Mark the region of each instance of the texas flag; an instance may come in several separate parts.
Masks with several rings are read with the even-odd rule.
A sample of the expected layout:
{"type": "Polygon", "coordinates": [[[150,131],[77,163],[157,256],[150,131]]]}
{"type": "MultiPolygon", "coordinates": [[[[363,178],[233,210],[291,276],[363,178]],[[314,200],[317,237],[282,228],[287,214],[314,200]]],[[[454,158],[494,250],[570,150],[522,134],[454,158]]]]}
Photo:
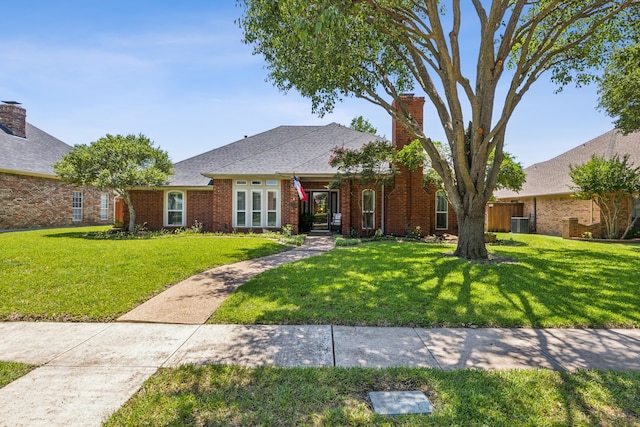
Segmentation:
{"type": "Polygon", "coordinates": [[[308,199],[307,195],[302,186],[300,182],[296,176],[294,176],[293,179],[293,183],[294,187],[297,191],[301,200],[306,202],[308,199]]]}

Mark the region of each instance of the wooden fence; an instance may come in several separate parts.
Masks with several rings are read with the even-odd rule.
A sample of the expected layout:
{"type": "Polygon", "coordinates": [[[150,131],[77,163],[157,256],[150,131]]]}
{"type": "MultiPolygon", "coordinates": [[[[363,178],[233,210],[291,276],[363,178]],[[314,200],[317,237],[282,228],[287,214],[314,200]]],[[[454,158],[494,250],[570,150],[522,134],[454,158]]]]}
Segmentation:
{"type": "Polygon", "coordinates": [[[523,203],[505,202],[492,202],[487,204],[486,225],[486,231],[493,232],[511,232],[511,217],[523,217],[523,203]]]}

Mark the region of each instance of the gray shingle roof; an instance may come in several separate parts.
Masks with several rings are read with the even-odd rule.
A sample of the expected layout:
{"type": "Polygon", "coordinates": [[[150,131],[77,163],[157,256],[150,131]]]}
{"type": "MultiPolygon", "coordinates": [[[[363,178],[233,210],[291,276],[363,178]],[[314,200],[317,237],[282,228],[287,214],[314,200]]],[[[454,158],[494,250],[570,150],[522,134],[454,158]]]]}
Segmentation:
{"type": "Polygon", "coordinates": [[[52,165],[61,160],[64,155],[71,150],[70,146],[45,132],[28,123],[26,125],[26,138],[14,136],[7,132],[5,128],[0,128],[0,170],[11,171],[28,174],[55,176],[52,165]]]}
{"type": "Polygon", "coordinates": [[[547,195],[564,194],[572,193],[569,188],[572,184],[569,174],[569,165],[579,165],[589,161],[593,154],[603,155],[608,158],[616,154],[621,157],[627,154],[630,156],[630,163],[640,167],[640,131],[628,135],[624,135],[616,130],[612,130],[547,161],[535,164],[524,169],[527,179],[522,190],[518,193],[508,190],[497,191],[495,195],[498,199],[547,195]]]}
{"type": "Polygon", "coordinates": [[[336,171],[327,164],[334,147],[359,148],[366,143],[381,138],[371,134],[359,132],[335,123],[323,126],[283,126],[246,138],[182,161],[175,164],[175,174],[168,179],[171,186],[198,186],[207,185],[210,179],[204,176],[224,176],[292,174],[304,175],[325,175],[332,176],[336,171]]]}

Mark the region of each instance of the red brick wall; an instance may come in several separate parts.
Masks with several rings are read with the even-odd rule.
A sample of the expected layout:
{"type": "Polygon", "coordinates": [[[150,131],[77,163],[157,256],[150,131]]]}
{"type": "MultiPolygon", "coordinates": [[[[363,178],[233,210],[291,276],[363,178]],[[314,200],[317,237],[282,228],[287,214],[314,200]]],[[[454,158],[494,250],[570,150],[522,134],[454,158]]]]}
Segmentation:
{"type": "Polygon", "coordinates": [[[23,175],[0,173],[0,229],[20,229],[27,228],[90,225],[107,225],[113,223],[113,194],[109,191],[105,191],[92,187],[80,187],[64,184],[60,180],[23,175]],[[83,221],[77,222],[72,221],[72,195],[73,191],[81,191],[83,195],[83,221]],[[109,194],[109,216],[107,220],[100,220],[100,211],[101,197],[102,193],[109,194]]]}
{"type": "MultiPolygon", "coordinates": [[[[301,201],[297,192],[293,186],[293,183],[291,179],[283,179],[281,182],[281,227],[290,223],[293,227],[293,233],[296,234],[300,232],[300,226],[299,222],[301,201]]],[[[304,189],[306,183],[302,183],[304,189]]]]}
{"type": "MultiPolygon", "coordinates": [[[[164,191],[160,190],[135,190],[130,192],[131,200],[135,210],[135,221],[136,225],[141,225],[146,223],[146,227],[151,230],[159,230],[163,228],[163,204],[164,191]]],[[[124,214],[124,228],[128,226],[130,220],[128,207],[125,205],[124,214]]]]}
{"type": "Polygon", "coordinates": [[[191,191],[187,191],[187,210],[186,227],[190,227],[193,226],[196,220],[201,223],[204,231],[213,231],[213,202],[212,191],[208,190],[198,191],[191,191]]]}
{"type": "Polygon", "coordinates": [[[215,179],[213,183],[213,198],[212,202],[213,220],[213,231],[231,232],[233,228],[233,208],[232,179],[215,179]]]}
{"type": "Polygon", "coordinates": [[[340,188],[342,219],[342,234],[346,236],[353,227],[360,235],[372,234],[378,229],[384,229],[385,234],[390,234],[403,236],[420,226],[422,236],[438,233],[446,233],[457,234],[457,219],[450,204],[449,207],[448,230],[435,230],[435,187],[422,186],[420,182],[413,182],[411,189],[404,187],[399,189],[394,186],[385,186],[385,188],[368,186],[357,183],[346,183],[340,188]],[[375,228],[371,230],[362,230],[362,193],[363,189],[373,189],[375,193],[375,228]],[[384,228],[382,224],[383,216],[385,223],[384,228]],[[382,211],[384,206],[384,216],[382,211]]]}
{"type": "MultiPolygon", "coordinates": [[[[164,227],[164,206],[165,190],[135,190],[130,192],[131,199],[135,208],[136,218],[136,225],[140,225],[146,223],[146,227],[151,230],[159,230],[164,228],[173,229],[178,227],[164,227]]],[[[208,190],[176,190],[186,192],[186,217],[185,228],[193,226],[196,220],[203,224],[203,231],[214,231],[213,206],[213,200],[212,191],[208,190]]],[[[124,208],[124,225],[127,226],[129,221],[129,216],[128,207],[124,208]]]]}

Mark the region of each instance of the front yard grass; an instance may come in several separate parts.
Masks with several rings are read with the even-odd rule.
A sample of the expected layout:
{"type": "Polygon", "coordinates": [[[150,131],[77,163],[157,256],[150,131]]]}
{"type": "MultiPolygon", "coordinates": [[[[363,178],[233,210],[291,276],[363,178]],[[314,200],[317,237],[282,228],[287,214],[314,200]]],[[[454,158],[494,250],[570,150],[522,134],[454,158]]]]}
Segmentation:
{"type": "Polygon", "coordinates": [[[140,391],[106,422],[105,426],[142,425],[155,426],[178,425],[217,425],[234,426],[257,425],[282,426],[314,425],[351,426],[545,426],[602,425],[631,426],[640,423],[640,372],[581,371],[574,373],[532,370],[482,371],[476,370],[442,371],[433,369],[289,368],[264,367],[255,369],[216,365],[197,367],[189,365],[173,369],[162,369],[146,382],[140,391]],[[401,390],[422,390],[435,407],[431,415],[418,414],[389,417],[374,414],[368,401],[368,391],[396,391],[401,390]]]}
{"type": "Polygon", "coordinates": [[[36,367],[26,364],[14,362],[8,362],[0,361],[0,388],[4,387],[4,386],[18,378],[26,374],[30,371],[36,367]]]}
{"type": "Polygon", "coordinates": [[[87,232],[105,231],[105,227],[53,229],[0,234],[0,320],[111,321],[173,284],[192,275],[217,266],[266,255],[279,251],[283,246],[271,240],[257,237],[221,237],[202,235],[166,235],[153,238],[118,240],[87,238],[87,232]]]}
{"type": "Polygon", "coordinates": [[[211,317],[210,323],[279,324],[322,324],[433,327],[439,326],[470,327],[640,327],[640,246],[628,244],[608,244],[568,240],[540,235],[502,235],[498,236],[506,244],[489,246],[489,252],[501,262],[475,263],[445,255],[453,251],[453,246],[405,242],[382,242],[365,244],[357,247],[337,248],[332,252],[276,268],[253,278],[238,289],[211,317]]]}

